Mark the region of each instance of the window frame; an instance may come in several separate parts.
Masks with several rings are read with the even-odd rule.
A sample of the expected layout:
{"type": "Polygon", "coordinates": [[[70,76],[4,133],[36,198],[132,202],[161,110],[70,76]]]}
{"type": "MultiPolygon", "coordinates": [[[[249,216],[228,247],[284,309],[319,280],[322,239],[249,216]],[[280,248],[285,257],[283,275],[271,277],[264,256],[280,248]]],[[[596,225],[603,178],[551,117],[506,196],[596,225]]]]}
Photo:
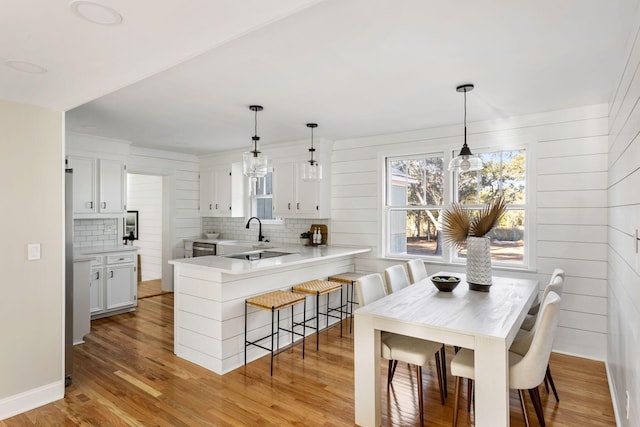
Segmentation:
{"type": "MultiPolygon", "coordinates": [[[[248,188],[248,206],[246,212],[246,216],[245,221],[252,217],[257,217],[257,199],[273,199],[273,180],[272,183],[272,191],[270,195],[264,194],[259,195],[255,194],[255,190],[256,186],[250,177],[246,177],[246,180],[248,188]]],[[[275,217],[270,219],[260,219],[263,225],[276,225],[284,223],[284,219],[279,217],[275,217]]],[[[268,173],[273,173],[273,168],[270,164],[268,167],[268,173]]],[[[273,204],[272,206],[272,213],[273,211],[273,204]]]]}
{"type": "MultiPolygon", "coordinates": [[[[390,213],[395,207],[388,206],[387,162],[389,158],[400,159],[419,158],[444,152],[444,202],[443,209],[450,207],[455,198],[456,186],[455,171],[447,171],[448,162],[459,152],[459,144],[440,144],[434,143],[431,149],[418,150],[409,148],[380,151],[378,155],[379,172],[378,177],[378,187],[381,195],[379,204],[378,249],[378,256],[383,259],[405,260],[414,258],[423,259],[426,263],[449,265],[459,267],[464,267],[466,259],[455,256],[455,248],[445,246],[442,256],[402,254],[390,254],[390,213]]],[[[493,135],[485,135],[485,141],[474,141],[472,149],[474,153],[525,150],[525,201],[522,207],[525,214],[524,241],[524,255],[522,263],[500,263],[492,262],[495,269],[500,270],[535,271],[537,255],[536,250],[536,208],[535,203],[536,185],[534,171],[536,158],[535,141],[528,135],[509,138],[509,142],[493,135]]],[[[422,144],[426,141],[415,141],[422,144]]]]}

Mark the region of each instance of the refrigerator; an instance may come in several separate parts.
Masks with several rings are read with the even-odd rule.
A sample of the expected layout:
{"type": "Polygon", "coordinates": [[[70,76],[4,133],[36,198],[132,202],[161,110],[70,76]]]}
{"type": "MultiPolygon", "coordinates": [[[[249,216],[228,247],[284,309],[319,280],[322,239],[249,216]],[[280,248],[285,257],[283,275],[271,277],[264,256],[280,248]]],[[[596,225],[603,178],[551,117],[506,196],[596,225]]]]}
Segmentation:
{"type": "Polygon", "coordinates": [[[64,223],[65,247],[65,333],[64,337],[65,347],[65,385],[67,386],[72,383],[73,360],[73,301],[74,297],[73,268],[73,169],[65,169],[65,219],[64,223]]]}

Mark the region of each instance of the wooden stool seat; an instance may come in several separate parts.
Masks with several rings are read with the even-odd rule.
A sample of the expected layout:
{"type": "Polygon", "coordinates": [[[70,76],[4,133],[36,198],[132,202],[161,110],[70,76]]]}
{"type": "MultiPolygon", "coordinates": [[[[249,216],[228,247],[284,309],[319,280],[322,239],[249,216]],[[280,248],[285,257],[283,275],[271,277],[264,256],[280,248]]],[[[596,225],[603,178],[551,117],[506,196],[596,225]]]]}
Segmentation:
{"type": "Polygon", "coordinates": [[[245,366],[247,362],[247,347],[251,345],[271,352],[270,374],[273,375],[273,360],[274,356],[293,347],[296,343],[295,338],[296,335],[301,337],[302,349],[302,357],[304,360],[305,340],[306,314],[306,296],[287,291],[277,290],[245,299],[245,366]],[[271,330],[269,334],[253,341],[247,340],[247,318],[249,306],[264,310],[271,311],[271,330]],[[280,310],[284,309],[291,306],[291,329],[288,329],[280,327],[280,310]],[[280,350],[279,339],[281,330],[291,334],[291,344],[280,350]],[[294,304],[303,303],[303,318],[302,322],[295,322],[294,317],[294,304]],[[269,338],[271,341],[271,346],[267,348],[266,344],[260,344],[260,342],[269,338]],[[295,326],[302,326],[302,334],[295,331],[295,326]],[[276,324],[276,311],[277,313],[277,325],[274,331],[274,324],[276,324]],[[274,337],[277,337],[277,341],[274,345],[274,337]]]}
{"type": "Polygon", "coordinates": [[[348,288],[347,293],[346,303],[343,304],[342,308],[345,309],[345,313],[350,320],[349,325],[349,333],[352,333],[353,327],[353,305],[357,303],[355,296],[355,284],[357,280],[366,274],[351,272],[342,273],[330,276],[327,280],[331,281],[345,284],[351,286],[350,293],[348,288]]]}
{"type": "MultiPolygon", "coordinates": [[[[315,320],[315,328],[310,327],[316,331],[316,350],[319,350],[320,314],[325,316],[327,325],[325,329],[329,328],[329,317],[340,318],[340,336],[342,336],[342,315],[343,311],[341,306],[333,308],[329,307],[329,293],[340,290],[340,302],[342,303],[342,283],[334,282],[326,280],[312,280],[292,286],[292,292],[301,294],[315,296],[316,298],[315,316],[305,320],[308,321],[315,320]],[[325,313],[319,313],[319,303],[320,295],[327,295],[327,304],[325,313]],[[338,317],[329,313],[334,311],[340,312],[338,317]]],[[[307,327],[305,321],[305,328],[307,327]]]]}

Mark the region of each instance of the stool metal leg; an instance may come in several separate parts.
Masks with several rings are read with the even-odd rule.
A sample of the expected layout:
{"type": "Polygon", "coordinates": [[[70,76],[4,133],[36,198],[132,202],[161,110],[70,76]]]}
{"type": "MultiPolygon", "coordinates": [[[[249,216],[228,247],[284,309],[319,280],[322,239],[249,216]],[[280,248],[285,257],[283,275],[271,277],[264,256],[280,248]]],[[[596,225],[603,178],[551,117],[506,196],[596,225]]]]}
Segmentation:
{"type": "Polygon", "coordinates": [[[319,291],[316,295],[316,312],[315,310],[316,316],[316,351],[320,350],[319,349],[319,324],[320,320],[319,314],[320,316],[319,309],[319,295],[320,297],[319,291]]]}
{"type": "Polygon", "coordinates": [[[245,322],[244,327],[244,338],[245,342],[244,355],[244,364],[246,367],[247,361],[247,346],[248,348],[247,339],[247,304],[245,300],[245,305],[244,310],[245,308],[244,319],[245,322]]]}
{"type": "Polygon", "coordinates": [[[349,302],[350,306],[349,308],[350,326],[349,333],[351,334],[352,333],[353,325],[353,307],[354,297],[355,283],[356,282],[352,281],[351,286],[351,297],[349,302]]]}
{"type": "Polygon", "coordinates": [[[271,360],[270,371],[270,375],[273,376],[273,368],[274,348],[274,336],[273,331],[275,315],[274,309],[272,308],[271,312],[272,316],[271,323],[271,360]]]}

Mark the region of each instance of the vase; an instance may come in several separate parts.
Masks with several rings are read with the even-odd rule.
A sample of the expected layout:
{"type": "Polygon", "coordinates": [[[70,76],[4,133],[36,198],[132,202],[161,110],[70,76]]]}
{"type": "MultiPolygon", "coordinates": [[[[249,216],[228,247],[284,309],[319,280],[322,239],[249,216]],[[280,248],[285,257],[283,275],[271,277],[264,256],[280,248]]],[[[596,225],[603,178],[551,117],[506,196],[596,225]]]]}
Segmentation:
{"type": "Polygon", "coordinates": [[[467,252],[466,275],[466,279],[471,290],[488,292],[492,282],[490,243],[489,237],[467,237],[467,252]]]}

